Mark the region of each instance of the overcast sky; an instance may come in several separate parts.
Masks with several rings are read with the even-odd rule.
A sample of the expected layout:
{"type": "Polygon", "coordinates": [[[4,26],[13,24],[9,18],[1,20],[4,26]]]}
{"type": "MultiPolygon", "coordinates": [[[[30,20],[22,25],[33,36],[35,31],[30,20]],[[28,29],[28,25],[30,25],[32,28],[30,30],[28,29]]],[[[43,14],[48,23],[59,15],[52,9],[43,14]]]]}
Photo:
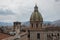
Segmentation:
{"type": "MultiPolygon", "coordinates": [[[[0,0],[0,22],[11,22],[18,21],[22,22],[29,21],[31,15],[34,9],[34,6],[36,1],[34,0],[0,0]]],[[[60,0],[37,0],[37,4],[39,9],[39,12],[42,14],[44,21],[51,21],[60,20],[60,0]]]]}

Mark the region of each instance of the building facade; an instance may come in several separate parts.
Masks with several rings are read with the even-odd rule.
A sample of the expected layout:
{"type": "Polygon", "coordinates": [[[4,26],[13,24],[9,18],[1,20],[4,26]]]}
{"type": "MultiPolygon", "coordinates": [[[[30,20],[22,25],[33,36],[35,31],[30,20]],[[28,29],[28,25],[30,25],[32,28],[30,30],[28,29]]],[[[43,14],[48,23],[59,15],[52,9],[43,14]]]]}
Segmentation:
{"type": "Polygon", "coordinates": [[[56,27],[50,26],[52,27],[47,27],[43,28],[42,23],[43,25],[43,18],[38,9],[38,7],[39,6],[35,5],[34,10],[30,18],[30,23],[29,36],[29,40],[60,40],[60,27],[56,27]]]}

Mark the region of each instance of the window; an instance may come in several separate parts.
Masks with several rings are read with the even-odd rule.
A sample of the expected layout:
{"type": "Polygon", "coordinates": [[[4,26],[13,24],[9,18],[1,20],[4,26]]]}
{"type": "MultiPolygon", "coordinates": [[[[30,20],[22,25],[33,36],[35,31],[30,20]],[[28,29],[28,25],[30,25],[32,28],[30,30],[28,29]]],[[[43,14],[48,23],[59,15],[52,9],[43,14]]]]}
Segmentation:
{"type": "Polygon", "coordinates": [[[31,24],[32,26],[33,29],[33,24],[31,24]]]}
{"type": "Polygon", "coordinates": [[[59,33],[56,34],[59,36],[59,33]]]}
{"type": "Polygon", "coordinates": [[[41,22],[41,26],[42,28],[42,24],[41,22]]]}
{"type": "Polygon", "coordinates": [[[53,33],[50,35],[54,36],[53,33]]]}
{"type": "Polygon", "coordinates": [[[30,31],[28,29],[28,38],[30,38],[30,31]]]}
{"type": "Polygon", "coordinates": [[[36,24],[36,28],[38,28],[38,24],[36,24]]]}
{"type": "Polygon", "coordinates": [[[40,39],[40,33],[37,33],[37,39],[40,39]]]}
{"type": "Polygon", "coordinates": [[[59,40],[60,37],[58,36],[60,36],[58,32],[57,34],[58,38],[57,40],[59,40]]]}

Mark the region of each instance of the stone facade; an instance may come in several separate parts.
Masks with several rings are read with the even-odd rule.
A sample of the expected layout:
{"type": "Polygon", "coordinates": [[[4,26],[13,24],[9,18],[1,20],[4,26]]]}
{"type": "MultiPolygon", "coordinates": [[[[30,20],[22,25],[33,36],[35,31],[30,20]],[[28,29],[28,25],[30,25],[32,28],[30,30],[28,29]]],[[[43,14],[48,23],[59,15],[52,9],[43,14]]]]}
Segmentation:
{"type": "Polygon", "coordinates": [[[60,40],[60,31],[30,31],[30,40],[60,40]],[[37,36],[38,32],[40,35],[39,34],[40,38],[40,39],[37,38],[38,34],[37,36]]]}

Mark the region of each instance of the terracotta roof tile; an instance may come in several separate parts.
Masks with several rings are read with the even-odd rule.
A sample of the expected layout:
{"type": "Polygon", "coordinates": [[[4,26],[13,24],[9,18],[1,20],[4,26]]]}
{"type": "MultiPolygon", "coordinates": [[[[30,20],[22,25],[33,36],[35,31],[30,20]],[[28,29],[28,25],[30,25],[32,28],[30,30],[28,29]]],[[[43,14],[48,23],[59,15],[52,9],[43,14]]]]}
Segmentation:
{"type": "Polygon", "coordinates": [[[10,35],[2,33],[0,33],[0,40],[10,37],[10,35]]]}

